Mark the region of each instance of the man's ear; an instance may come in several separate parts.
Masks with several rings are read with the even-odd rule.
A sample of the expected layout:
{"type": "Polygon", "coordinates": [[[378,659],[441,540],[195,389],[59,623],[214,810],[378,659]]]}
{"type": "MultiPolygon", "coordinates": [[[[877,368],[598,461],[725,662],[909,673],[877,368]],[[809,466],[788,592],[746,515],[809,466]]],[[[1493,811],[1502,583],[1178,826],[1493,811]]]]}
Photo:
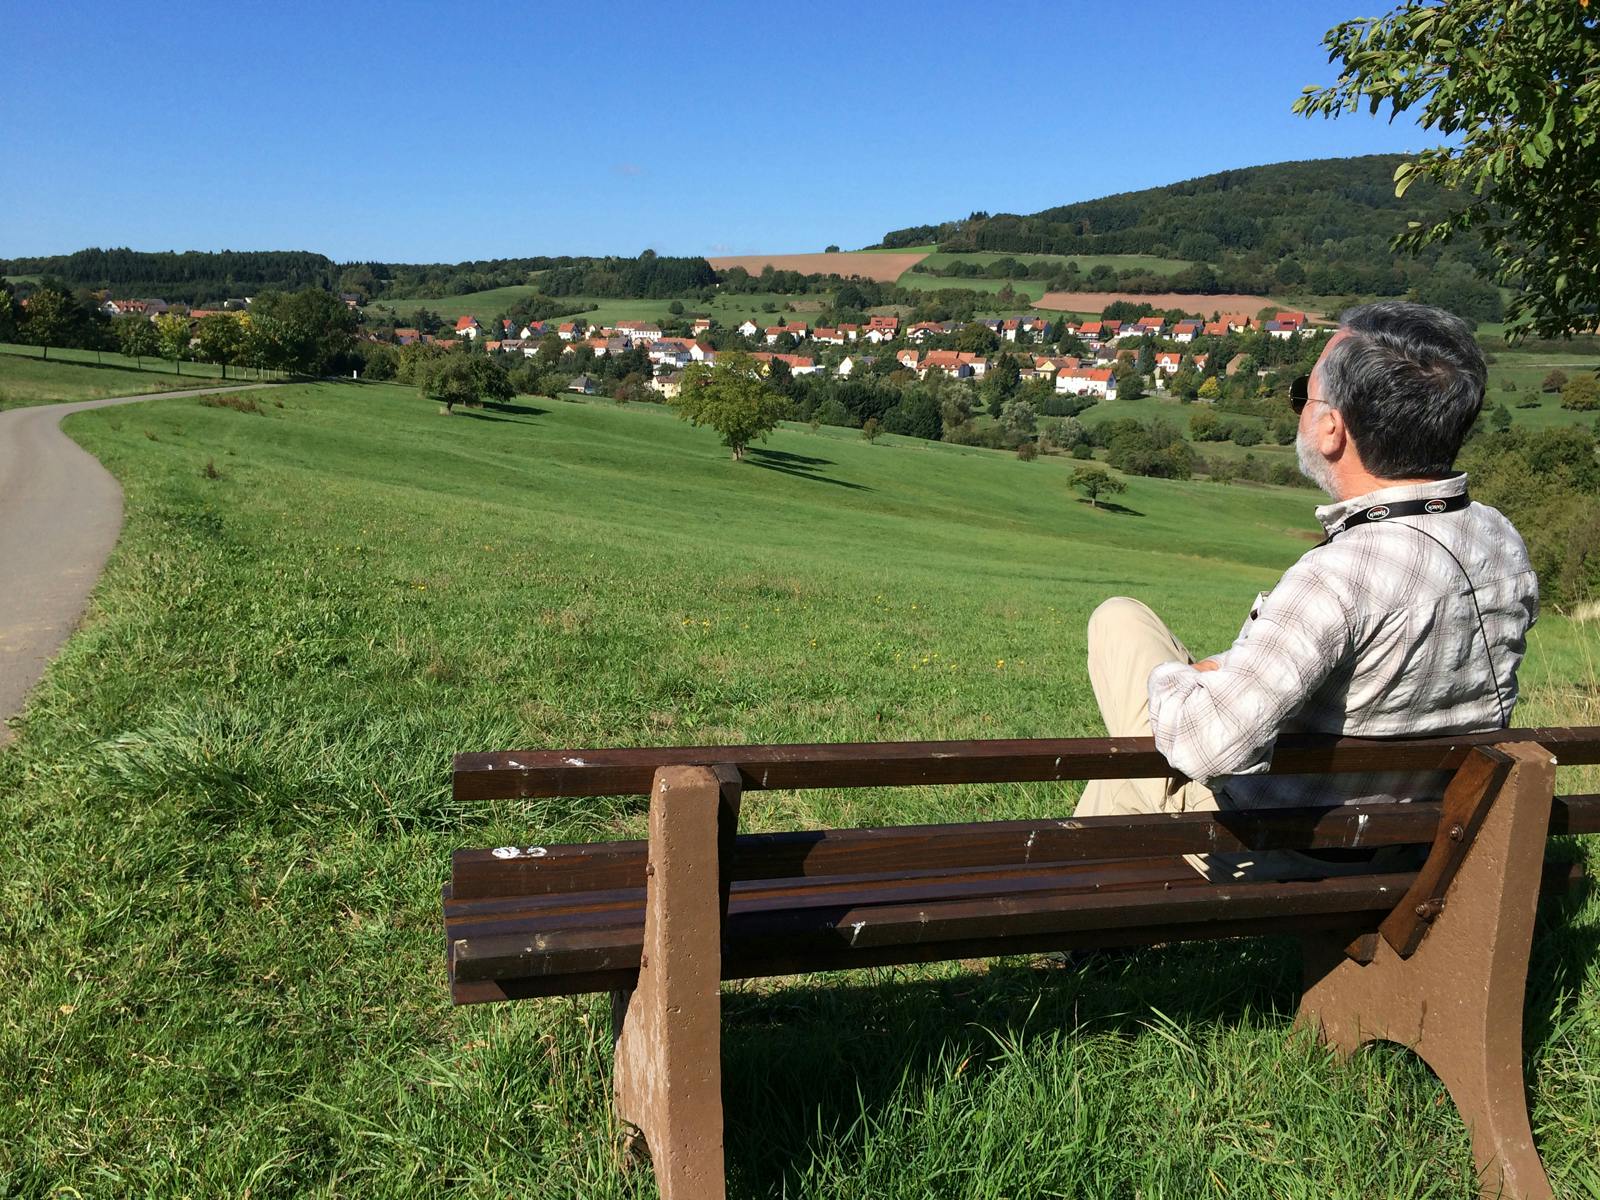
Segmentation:
{"type": "Polygon", "coordinates": [[[1321,405],[1317,417],[1317,425],[1316,432],[1319,450],[1330,460],[1338,460],[1350,445],[1349,431],[1342,413],[1328,405],[1321,405]]]}

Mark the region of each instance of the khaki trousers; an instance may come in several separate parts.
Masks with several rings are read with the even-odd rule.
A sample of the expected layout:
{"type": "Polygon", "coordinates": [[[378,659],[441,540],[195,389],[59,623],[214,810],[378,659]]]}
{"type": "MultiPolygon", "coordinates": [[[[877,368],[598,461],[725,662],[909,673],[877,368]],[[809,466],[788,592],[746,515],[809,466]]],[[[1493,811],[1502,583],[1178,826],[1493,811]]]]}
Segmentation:
{"type": "MultiPolygon", "coordinates": [[[[1159,664],[1176,661],[1191,665],[1196,660],[1156,614],[1142,602],[1126,597],[1114,597],[1103,602],[1093,613],[1088,623],[1088,673],[1109,737],[1152,737],[1147,685],[1150,672],[1159,664]]],[[[1218,805],[1212,790],[1192,780],[1174,788],[1168,778],[1129,780],[1109,779],[1088,781],[1074,816],[1108,816],[1216,810],[1218,805]]]]}

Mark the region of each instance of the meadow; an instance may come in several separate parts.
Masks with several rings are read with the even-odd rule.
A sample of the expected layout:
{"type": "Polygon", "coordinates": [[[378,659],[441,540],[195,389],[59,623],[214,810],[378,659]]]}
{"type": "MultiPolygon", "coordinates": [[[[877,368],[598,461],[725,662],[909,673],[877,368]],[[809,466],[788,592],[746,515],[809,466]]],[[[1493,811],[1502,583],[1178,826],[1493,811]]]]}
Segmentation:
{"type": "MultiPolygon", "coordinates": [[[[1192,265],[1189,261],[1142,254],[1088,254],[1078,255],[1037,253],[974,252],[936,252],[928,255],[922,262],[928,269],[944,268],[959,262],[985,266],[1003,257],[1031,265],[1042,262],[1062,266],[1074,261],[1085,275],[1098,266],[1104,265],[1118,271],[1140,270],[1168,277],[1192,265]]],[[[900,282],[906,282],[906,276],[902,276],[900,282]]]]}
{"type": "MultiPolygon", "coordinates": [[[[439,891],[453,847],[640,835],[644,813],[634,799],[458,804],[448,793],[451,752],[512,747],[1099,734],[1083,663],[1086,616],[1106,594],[1146,598],[1197,652],[1227,645],[1251,599],[1309,544],[1312,493],[1131,478],[1116,511],[1089,508],[1067,485],[1074,462],[786,425],[742,463],[661,408],[534,398],[446,417],[408,388],[348,383],[289,385],[259,396],[258,415],[181,398],[71,416],[66,428],[123,481],[128,524],[82,630],[53,665],[0,760],[0,934],[0,1194],[22,1196],[649,1196],[654,1184],[620,1180],[610,1162],[608,1004],[603,996],[452,1010],[441,957],[439,891]]],[[[1072,968],[1034,957],[729,984],[724,1000],[730,1195],[807,1197],[1236,1196],[1475,1196],[1466,1131],[1432,1075],[1402,1051],[1378,1050],[1343,1065],[1289,1030],[1299,970],[1292,944],[1269,941],[1153,948],[1072,968]]],[[[1542,921],[1534,950],[1527,1037],[1535,1132],[1561,1193],[1600,1191],[1600,899],[1542,921]]],[[[1066,814],[1076,786],[1001,786],[760,794],[744,807],[749,829],[1066,814]]],[[[1518,723],[1600,723],[1593,629],[1549,615],[1533,631],[1518,723]]],[[[1562,790],[1594,789],[1595,773],[1562,768],[1562,790]]]]}
{"type": "Polygon", "coordinates": [[[0,343],[0,410],[70,400],[81,400],[211,386],[219,381],[220,369],[210,364],[182,363],[181,374],[173,373],[170,361],[152,358],[137,360],[115,353],[51,348],[48,359],[42,358],[40,348],[0,343]]]}
{"type": "MultiPolygon", "coordinates": [[[[711,315],[719,324],[734,328],[749,316],[764,324],[775,322],[777,312],[792,311],[803,313],[820,311],[828,297],[823,292],[813,296],[795,296],[777,293],[720,294],[709,301],[686,299],[679,301],[687,313],[711,315]],[[767,304],[774,305],[775,312],[764,311],[767,304]]],[[[382,307],[393,309],[404,320],[421,308],[426,308],[450,322],[469,314],[485,322],[539,291],[533,285],[494,289],[443,298],[384,299],[366,307],[370,315],[382,307]]],[[[582,310],[573,315],[594,324],[611,324],[621,319],[664,320],[670,316],[671,300],[558,297],[557,304],[582,310]]]]}

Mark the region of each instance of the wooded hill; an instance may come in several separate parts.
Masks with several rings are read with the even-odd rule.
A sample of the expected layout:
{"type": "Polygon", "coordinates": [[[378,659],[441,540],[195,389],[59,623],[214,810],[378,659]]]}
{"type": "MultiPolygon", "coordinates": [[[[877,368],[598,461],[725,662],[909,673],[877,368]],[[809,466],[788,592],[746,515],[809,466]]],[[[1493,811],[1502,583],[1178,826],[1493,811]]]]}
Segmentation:
{"type": "Polygon", "coordinates": [[[1433,222],[1455,206],[1447,192],[1420,180],[1400,199],[1394,195],[1393,174],[1404,155],[1373,155],[1275,164],[1224,171],[1183,182],[1051,208],[1029,215],[975,213],[964,219],[888,232],[881,243],[886,249],[934,243],[941,252],[1001,252],[1039,254],[1142,254],[1212,264],[1233,290],[1300,289],[1318,293],[1396,294],[1442,266],[1461,270],[1487,260],[1474,240],[1436,249],[1417,259],[1395,255],[1389,241],[1411,221],[1433,222]]]}

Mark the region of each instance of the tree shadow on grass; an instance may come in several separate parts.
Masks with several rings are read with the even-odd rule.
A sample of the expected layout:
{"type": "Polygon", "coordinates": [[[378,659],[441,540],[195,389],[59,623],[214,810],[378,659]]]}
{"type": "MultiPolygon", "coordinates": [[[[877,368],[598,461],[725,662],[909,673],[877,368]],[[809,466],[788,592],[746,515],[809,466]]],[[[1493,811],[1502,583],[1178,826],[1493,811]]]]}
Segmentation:
{"type": "Polygon", "coordinates": [[[799,478],[855,490],[872,491],[867,485],[847,481],[816,473],[816,465],[832,465],[830,461],[757,448],[749,448],[746,460],[750,465],[799,478]]]}
{"type": "Polygon", "coordinates": [[[506,402],[502,403],[486,403],[484,408],[498,412],[535,417],[547,415],[550,410],[519,402],[506,402]]]}
{"type": "Polygon", "coordinates": [[[1088,498],[1080,498],[1076,502],[1116,514],[1143,517],[1145,513],[1111,501],[1102,500],[1092,505],[1088,498]]]}
{"type": "Polygon", "coordinates": [[[834,460],[756,447],[751,449],[749,453],[762,456],[764,458],[793,465],[810,467],[834,465],[834,460]]]}

